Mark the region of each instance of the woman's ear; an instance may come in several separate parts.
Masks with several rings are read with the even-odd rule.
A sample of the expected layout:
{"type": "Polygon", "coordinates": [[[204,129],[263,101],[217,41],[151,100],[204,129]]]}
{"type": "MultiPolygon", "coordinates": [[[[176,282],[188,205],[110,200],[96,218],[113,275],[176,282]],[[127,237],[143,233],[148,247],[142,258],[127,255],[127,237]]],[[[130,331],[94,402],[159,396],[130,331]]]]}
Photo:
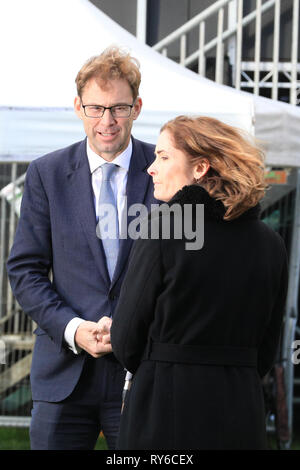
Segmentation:
{"type": "Polygon", "coordinates": [[[209,161],[205,158],[202,158],[200,162],[195,165],[194,170],[194,177],[196,181],[202,178],[208,171],[210,167],[210,165],[209,161]]]}

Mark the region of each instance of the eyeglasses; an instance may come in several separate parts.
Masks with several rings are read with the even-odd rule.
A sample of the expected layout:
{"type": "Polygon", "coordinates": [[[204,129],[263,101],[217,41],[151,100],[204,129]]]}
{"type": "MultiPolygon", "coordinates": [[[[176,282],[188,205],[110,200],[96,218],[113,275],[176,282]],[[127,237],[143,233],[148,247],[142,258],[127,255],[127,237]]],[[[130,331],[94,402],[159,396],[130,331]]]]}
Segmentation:
{"type": "Polygon", "coordinates": [[[102,106],[96,105],[85,105],[81,104],[84,110],[85,116],[91,118],[102,118],[104,114],[107,109],[111,112],[111,115],[115,118],[126,118],[130,116],[134,103],[131,105],[125,104],[120,105],[116,105],[109,107],[102,106]]]}

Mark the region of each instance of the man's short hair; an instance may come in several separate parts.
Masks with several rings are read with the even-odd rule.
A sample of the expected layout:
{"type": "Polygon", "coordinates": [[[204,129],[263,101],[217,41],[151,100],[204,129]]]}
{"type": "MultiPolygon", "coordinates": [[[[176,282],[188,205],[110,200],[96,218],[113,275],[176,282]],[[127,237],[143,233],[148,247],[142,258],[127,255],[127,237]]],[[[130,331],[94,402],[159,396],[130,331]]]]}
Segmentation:
{"type": "Polygon", "coordinates": [[[135,100],[139,93],[139,87],[141,79],[141,74],[139,69],[140,65],[138,60],[130,55],[127,51],[116,46],[110,46],[99,55],[91,58],[86,62],[78,73],[75,82],[76,82],[78,97],[82,97],[83,90],[86,84],[91,78],[95,78],[99,83],[100,86],[105,86],[108,81],[115,79],[123,79],[127,81],[132,91],[133,99],[135,100]]]}

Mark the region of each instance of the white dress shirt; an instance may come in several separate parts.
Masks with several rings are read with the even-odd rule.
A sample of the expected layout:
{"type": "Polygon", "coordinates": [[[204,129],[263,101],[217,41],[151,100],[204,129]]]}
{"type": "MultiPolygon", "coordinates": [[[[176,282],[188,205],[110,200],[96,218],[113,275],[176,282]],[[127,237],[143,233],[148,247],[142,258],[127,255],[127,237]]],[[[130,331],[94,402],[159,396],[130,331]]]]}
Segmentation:
{"type": "MultiPolygon", "coordinates": [[[[117,204],[119,227],[119,232],[121,235],[123,224],[126,220],[126,216],[125,212],[126,208],[126,188],[128,173],[132,152],[132,143],[131,138],[128,147],[119,155],[112,162],[119,167],[113,172],[111,181],[113,190],[117,204]]],[[[94,196],[94,200],[96,216],[98,222],[98,202],[100,194],[100,190],[102,181],[102,175],[101,166],[108,162],[93,151],[90,147],[87,138],[87,153],[91,174],[91,179],[94,196]]],[[[79,317],[74,317],[67,325],[65,329],[64,336],[65,340],[71,349],[75,354],[79,354],[81,350],[75,343],[75,334],[78,327],[84,320],[79,317]]]]}

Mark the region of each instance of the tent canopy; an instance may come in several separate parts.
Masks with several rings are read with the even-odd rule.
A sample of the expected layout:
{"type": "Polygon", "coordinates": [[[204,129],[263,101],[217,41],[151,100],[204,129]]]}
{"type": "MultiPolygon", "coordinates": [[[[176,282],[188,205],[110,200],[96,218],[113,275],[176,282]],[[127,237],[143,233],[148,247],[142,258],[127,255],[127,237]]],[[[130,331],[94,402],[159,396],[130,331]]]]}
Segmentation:
{"type": "Polygon", "coordinates": [[[140,92],[143,103],[142,113],[134,124],[133,133],[137,138],[155,143],[162,123],[179,114],[197,114],[213,116],[233,125],[252,131],[255,123],[255,134],[268,145],[267,163],[289,166],[298,165],[300,150],[300,138],[294,129],[300,125],[300,110],[293,106],[253,96],[210,81],[162,56],[138,40],[104,14],[87,0],[53,0],[47,3],[36,0],[10,0],[0,3],[0,13],[2,20],[0,40],[5,46],[2,51],[1,70],[2,84],[0,92],[0,161],[20,160],[27,161],[81,139],[84,135],[82,125],[73,112],[73,104],[76,93],[75,80],[78,71],[87,59],[113,44],[124,47],[140,61],[142,77],[140,92]]]}

